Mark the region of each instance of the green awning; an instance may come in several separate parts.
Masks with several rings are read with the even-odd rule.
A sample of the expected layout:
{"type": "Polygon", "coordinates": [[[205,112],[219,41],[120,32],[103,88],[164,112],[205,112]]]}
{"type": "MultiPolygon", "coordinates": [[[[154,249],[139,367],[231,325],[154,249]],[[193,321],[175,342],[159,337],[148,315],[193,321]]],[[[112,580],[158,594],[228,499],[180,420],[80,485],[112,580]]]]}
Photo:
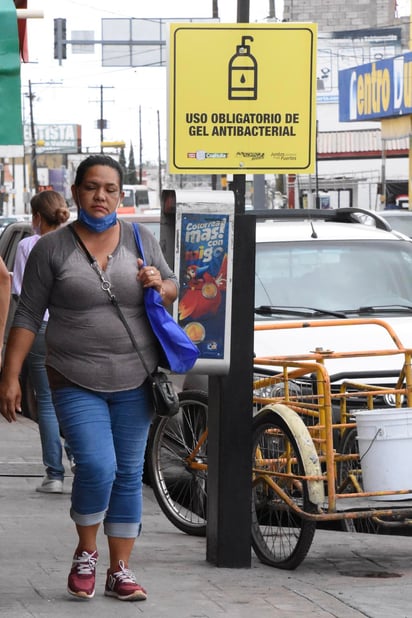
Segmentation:
{"type": "Polygon", "coordinates": [[[13,0],[1,0],[0,7],[0,157],[8,157],[23,156],[23,138],[21,106],[20,59],[16,8],[13,0]]]}

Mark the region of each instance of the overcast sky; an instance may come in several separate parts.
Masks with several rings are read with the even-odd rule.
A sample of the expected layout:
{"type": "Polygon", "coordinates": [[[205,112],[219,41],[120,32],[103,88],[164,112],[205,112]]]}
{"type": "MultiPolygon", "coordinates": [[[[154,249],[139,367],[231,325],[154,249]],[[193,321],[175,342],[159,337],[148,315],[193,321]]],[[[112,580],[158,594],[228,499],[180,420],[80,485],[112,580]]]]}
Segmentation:
{"type": "MultiPolygon", "coordinates": [[[[100,86],[103,85],[103,117],[108,121],[109,127],[103,134],[106,141],[126,141],[126,153],[132,141],[136,155],[139,145],[139,105],[142,118],[143,160],[158,161],[158,111],[160,119],[160,137],[162,158],[166,159],[166,123],[167,89],[165,68],[127,68],[121,67],[101,68],[101,45],[96,45],[94,54],[72,54],[70,46],[62,66],[53,57],[53,19],[59,17],[67,19],[67,38],[70,39],[72,30],[93,30],[96,41],[101,38],[101,18],[122,18],[126,17],[145,18],[207,18],[212,16],[212,0],[114,0],[43,0],[39,4],[44,12],[44,19],[32,19],[28,21],[29,50],[31,62],[22,66],[22,91],[28,93],[28,80],[32,81],[32,90],[36,97],[33,103],[34,121],[39,124],[60,123],[82,124],[83,148],[98,150],[100,146],[100,133],[95,124],[100,117],[100,86]]],[[[233,23],[237,21],[237,0],[219,0],[219,15],[221,23],[233,23]]],[[[269,0],[250,0],[250,22],[262,22],[269,15],[269,0]]],[[[408,14],[410,10],[410,0],[397,0],[401,14],[408,14]]],[[[283,0],[275,0],[276,18],[281,19],[283,15],[283,0]]],[[[29,122],[29,108],[27,96],[23,98],[25,122],[29,122]]]]}
{"type": "MultiPolygon", "coordinates": [[[[160,121],[160,136],[162,159],[166,158],[166,68],[127,68],[121,67],[101,68],[101,46],[97,45],[94,54],[72,54],[70,46],[62,66],[53,57],[53,19],[59,17],[67,19],[67,39],[71,39],[72,30],[94,30],[96,40],[101,39],[101,18],[122,18],[126,17],[145,18],[207,18],[212,16],[212,0],[152,0],[145,2],[134,0],[44,0],[40,3],[44,13],[44,19],[29,19],[28,28],[30,63],[22,66],[22,86],[24,92],[28,93],[28,80],[32,81],[32,91],[36,97],[33,103],[34,121],[39,124],[58,123],[73,123],[82,125],[83,147],[98,150],[100,142],[100,133],[95,124],[100,117],[100,86],[103,85],[103,117],[108,121],[109,127],[103,134],[106,141],[126,141],[126,154],[132,140],[136,155],[139,146],[139,105],[141,109],[142,124],[143,159],[156,161],[158,156],[158,110],[160,121]]],[[[233,23],[237,21],[237,0],[219,0],[219,15],[221,23],[233,23]]],[[[264,21],[269,12],[269,0],[250,0],[250,21],[264,21]]],[[[276,17],[282,18],[283,0],[275,0],[276,17]]],[[[25,96],[23,101],[25,121],[29,123],[29,109],[28,100],[25,96]]]]}

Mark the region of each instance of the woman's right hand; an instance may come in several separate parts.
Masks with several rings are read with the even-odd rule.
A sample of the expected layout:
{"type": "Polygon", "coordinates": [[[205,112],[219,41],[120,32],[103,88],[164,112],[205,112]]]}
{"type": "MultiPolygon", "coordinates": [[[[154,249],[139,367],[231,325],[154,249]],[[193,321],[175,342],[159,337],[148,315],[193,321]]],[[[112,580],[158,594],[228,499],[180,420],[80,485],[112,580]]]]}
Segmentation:
{"type": "Polygon", "coordinates": [[[0,384],[0,412],[9,423],[17,420],[16,412],[21,412],[21,389],[19,379],[24,360],[31,348],[36,335],[32,331],[19,327],[11,327],[6,347],[5,357],[0,384]]]}
{"type": "Polygon", "coordinates": [[[17,420],[16,412],[21,412],[21,390],[20,383],[18,378],[8,380],[3,378],[0,383],[0,412],[9,423],[17,420]]]}

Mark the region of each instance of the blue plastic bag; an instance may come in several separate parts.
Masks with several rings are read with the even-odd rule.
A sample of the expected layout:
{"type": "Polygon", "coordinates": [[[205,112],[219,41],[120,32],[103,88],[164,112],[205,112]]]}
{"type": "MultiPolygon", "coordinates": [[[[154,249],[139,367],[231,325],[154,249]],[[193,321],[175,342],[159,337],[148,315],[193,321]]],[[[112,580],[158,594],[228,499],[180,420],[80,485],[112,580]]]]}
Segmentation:
{"type": "MultiPolygon", "coordinates": [[[[167,311],[163,304],[161,295],[153,288],[145,288],[144,299],[147,315],[153,331],[159,342],[161,350],[160,366],[171,370],[176,373],[185,373],[193,367],[199,355],[199,351],[197,347],[191,340],[186,333],[167,311]]],[[[143,262],[146,264],[143,248],[138,228],[138,224],[133,223],[133,227],[136,243],[143,262]]]]}

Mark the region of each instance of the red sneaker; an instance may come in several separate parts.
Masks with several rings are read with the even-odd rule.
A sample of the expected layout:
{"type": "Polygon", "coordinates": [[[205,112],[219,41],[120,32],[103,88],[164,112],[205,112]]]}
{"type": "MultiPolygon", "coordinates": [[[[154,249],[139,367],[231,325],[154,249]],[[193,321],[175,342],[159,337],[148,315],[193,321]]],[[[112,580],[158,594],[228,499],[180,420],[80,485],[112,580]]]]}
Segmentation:
{"type": "Polygon", "coordinates": [[[146,600],[147,594],[144,588],[137,584],[135,576],[132,571],[126,568],[123,561],[119,561],[119,570],[112,572],[108,569],[104,594],[107,596],[114,597],[123,601],[137,601],[146,600]]]}
{"type": "Polygon", "coordinates": [[[97,550],[91,553],[84,550],[81,554],[82,555],[74,554],[71,571],[68,577],[68,591],[71,595],[82,598],[89,599],[93,597],[95,593],[95,567],[97,562],[98,556],[97,550]]]}

